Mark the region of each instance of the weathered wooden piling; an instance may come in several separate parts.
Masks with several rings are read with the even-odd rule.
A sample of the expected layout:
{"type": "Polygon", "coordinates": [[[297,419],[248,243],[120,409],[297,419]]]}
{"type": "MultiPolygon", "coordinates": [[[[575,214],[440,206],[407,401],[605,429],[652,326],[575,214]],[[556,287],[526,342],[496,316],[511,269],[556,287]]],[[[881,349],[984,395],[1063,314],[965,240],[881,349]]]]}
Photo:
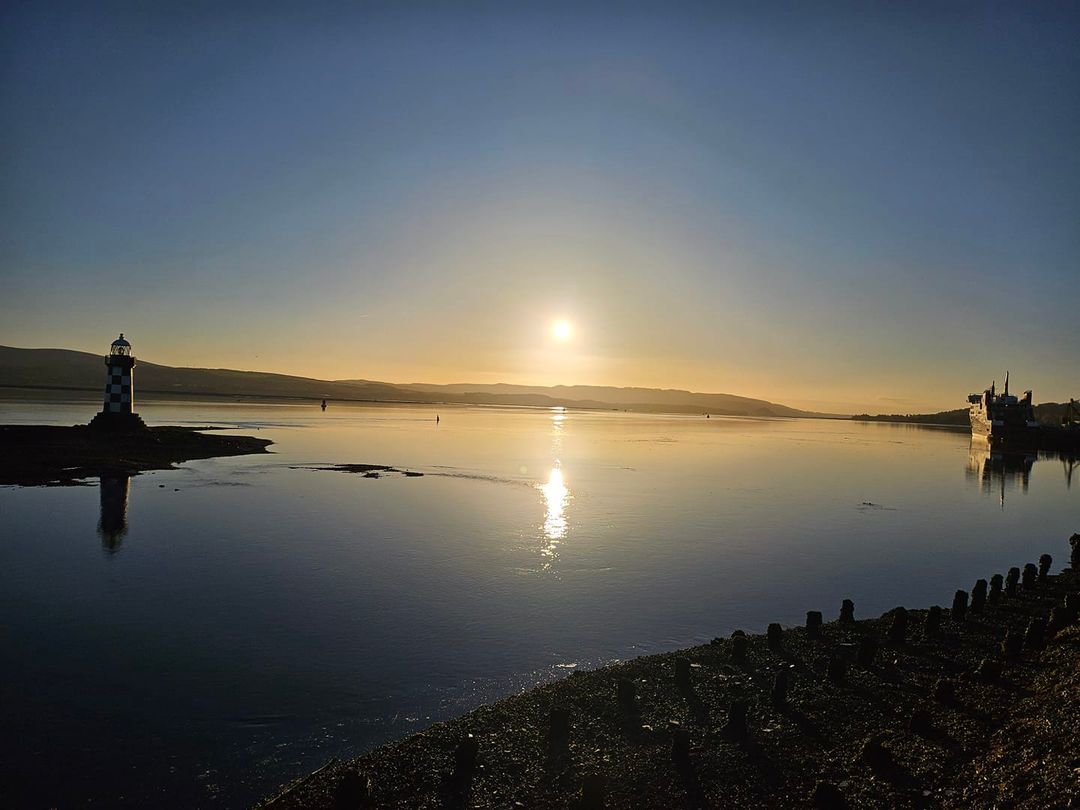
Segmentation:
{"type": "Polygon", "coordinates": [[[767,640],[768,646],[772,649],[777,650],[782,647],[782,636],[783,632],[782,627],[779,623],[769,623],[767,630],[767,640]]]}
{"type": "Polygon", "coordinates": [[[924,627],[924,632],[925,638],[929,640],[938,638],[941,634],[941,627],[942,611],[940,607],[935,605],[930,607],[928,611],[924,627]]]}
{"type": "Polygon", "coordinates": [[[555,758],[562,757],[568,753],[570,736],[570,717],[569,710],[562,708],[554,707],[549,710],[548,727],[548,753],[550,757],[555,758]]]}
{"type": "Polygon", "coordinates": [[[1028,563],[1024,565],[1022,576],[1022,587],[1024,591],[1030,591],[1034,588],[1038,578],[1038,571],[1036,567],[1033,563],[1028,563]]]}
{"type": "Polygon", "coordinates": [[[983,658],[978,666],[975,675],[980,679],[987,682],[995,682],[1001,677],[1002,671],[1002,666],[1000,661],[995,660],[988,658],[983,658]]]}
{"type": "Polygon", "coordinates": [[[731,654],[732,660],[736,663],[745,663],[748,646],[748,639],[742,631],[736,631],[732,634],[731,641],[731,654]]]}
{"type": "Polygon", "coordinates": [[[685,658],[676,658],[674,664],[674,680],[676,688],[682,692],[687,692],[691,690],[690,677],[690,673],[691,669],[689,660],[685,658]]]}
{"type": "Polygon", "coordinates": [[[1005,583],[1005,595],[1010,598],[1017,596],[1017,588],[1020,578],[1020,569],[1017,567],[1011,567],[1008,572],[1005,583]]]}
{"type": "Polygon", "coordinates": [[[849,806],[838,786],[830,782],[819,781],[815,787],[811,799],[815,810],[848,810],[849,806]]]}
{"type": "MultiPolygon", "coordinates": [[[[878,640],[872,636],[865,636],[860,639],[857,650],[857,661],[860,666],[867,667],[872,666],[875,660],[879,646],[878,640]]],[[[844,672],[840,672],[841,680],[844,672]]],[[[830,661],[830,666],[832,665],[832,661],[830,661]]]]}
{"type": "Polygon", "coordinates": [[[1080,614],[1080,593],[1071,593],[1066,595],[1063,606],[1070,625],[1076,623],[1080,614]]]}
{"type": "Polygon", "coordinates": [[[1052,556],[1048,554],[1042,554],[1039,559],[1039,571],[1038,578],[1040,582],[1046,582],[1049,576],[1049,572],[1053,562],[1052,556]]]}
{"type": "Polygon", "coordinates": [[[1023,647],[1023,636],[1013,630],[1009,630],[1001,644],[1001,649],[1002,657],[1007,661],[1012,661],[1020,657],[1023,647]]]}
{"type": "Polygon", "coordinates": [[[636,713],[637,708],[636,693],[636,685],[632,680],[625,678],[621,678],[616,681],[616,698],[619,709],[626,714],[631,714],[636,713]]]}
{"type": "Polygon", "coordinates": [[[773,705],[777,707],[782,707],[786,705],[790,679],[789,670],[785,669],[777,673],[773,682],[771,693],[771,700],[773,705]]]}
{"type": "Polygon", "coordinates": [[[972,590],[970,607],[971,613],[976,614],[983,613],[987,599],[987,580],[983,579],[978,579],[972,590]]]}
{"type": "Polygon", "coordinates": [[[335,787],[334,796],[334,810],[354,810],[364,805],[370,798],[370,786],[367,779],[355,770],[350,770],[342,776],[335,787]]]}
{"type": "Polygon", "coordinates": [[[592,773],[587,775],[583,778],[579,808],[583,810],[603,810],[606,801],[607,785],[605,777],[601,774],[592,773]]]}
{"type": "Polygon", "coordinates": [[[863,743],[858,756],[858,760],[876,771],[889,770],[895,765],[892,755],[883,745],[883,734],[874,734],[863,743]]]}
{"type": "Polygon", "coordinates": [[[671,756],[673,763],[680,767],[688,765],[690,761],[690,739],[689,734],[686,729],[680,726],[672,729],[672,735],[671,756]]]}
{"type": "Polygon", "coordinates": [[[909,729],[914,733],[923,736],[931,736],[934,732],[933,716],[924,709],[915,709],[912,714],[909,720],[909,729]]]}
{"type": "Polygon", "coordinates": [[[1067,611],[1062,606],[1056,606],[1051,608],[1048,624],[1048,637],[1051,638],[1071,623],[1069,619],[1067,611]]]}
{"type": "Polygon", "coordinates": [[[968,593],[963,590],[957,590],[954,595],[951,611],[951,618],[954,622],[961,623],[965,621],[968,604],[968,593]]]}
{"type": "Polygon", "coordinates": [[[815,639],[819,637],[823,621],[823,614],[819,611],[808,611],[806,615],[806,634],[808,638],[815,639]]]}
{"type": "Polygon", "coordinates": [[[933,696],[936,701],[943,704],[953,704],[956,700],[955,682],[949,679],[941,678],[936,683],[934,689],[933,696]]]}
{"type": "Polygon", "coordinates": [[[826,671],[827,679],[831,682],[838,685],[844,682],[847,670],[847,663],[845,659],[837,656],[833,656],[829,660],[826,671]]]}
{"type": "Polygon", "coordinates": [[[1042,649],[1045,645],[1047,626],[1046,621],[1040,618],[1033,618],[1028,625],[1024,638],[1024,647],[1030,651],[1036,651],[1042,649]]]}
{"type": "Polygon", "coordinates": [[[454,765],[453,780],[460,785],[468,784],[472,779],[477,769],[478,763],[479,744],[477,740],[471,733],[460,740],[454,751],[454,765]]]}
{"type": "Polygon", "coordinates": [[[903,644],[905,641],[908,622],[908,613],[905,607],[895,607],[891,613],[891,623],[888,632],[888,638],[895,643],[903,644]]]}
{"type": "Polygon", "coordinates": [[[1000,600],[1002,592],[1003,578],[1001,574],[995,574],[991,577],[990,584],[990,591],[988,595],[988,600],[990,605],[996,605],[1000,600]]]}
{"type": "Polygon", "coordinates": [[[839,622],[844,623],[854,623],[855,620],[854,615],[854,602],[849,599],[844,599],[842,603],[841,609],[839,617],[839,622]]]}
{"type": "Polygon", "coordinates": [[[728,720],[724,730],[727,735],[735,739],[743,739],[748,735],[747,718],[748,704],[746,700],[738,699],[732,702],[729,708],[728,720]]]}

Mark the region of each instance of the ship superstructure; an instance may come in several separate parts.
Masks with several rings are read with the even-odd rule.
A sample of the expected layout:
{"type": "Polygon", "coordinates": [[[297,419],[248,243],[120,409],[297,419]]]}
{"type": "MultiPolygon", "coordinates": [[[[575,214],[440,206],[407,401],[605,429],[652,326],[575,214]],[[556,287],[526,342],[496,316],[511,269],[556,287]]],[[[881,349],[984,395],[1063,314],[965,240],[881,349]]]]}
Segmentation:
{"type": "Polygon", "coordinates": [[[1009,377],[1007,372],[1003,394],[996,393],[996,382],[980,394],[972,394],[968,396],[970,421],[973,435],[985,436],[991,440],[1004,440],[1011,441],[1035,438],[1039,425],[1035,418],[1032,402],[1032,393],[1029,389],[1019,398],[1009,393],[1009,377]]]}

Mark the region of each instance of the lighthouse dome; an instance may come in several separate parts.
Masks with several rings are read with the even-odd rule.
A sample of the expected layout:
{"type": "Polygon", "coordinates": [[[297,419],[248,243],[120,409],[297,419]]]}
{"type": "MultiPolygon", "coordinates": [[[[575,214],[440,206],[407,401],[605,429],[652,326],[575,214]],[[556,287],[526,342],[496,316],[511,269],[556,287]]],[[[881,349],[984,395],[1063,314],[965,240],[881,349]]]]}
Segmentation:
{"type": "Polygon", "coordinates": [[[129,355],[131,351],[131,345],[124,337],[123,333],[120,333],[119,337],[111,343],[111,354],[116,355],[129,355]]]}

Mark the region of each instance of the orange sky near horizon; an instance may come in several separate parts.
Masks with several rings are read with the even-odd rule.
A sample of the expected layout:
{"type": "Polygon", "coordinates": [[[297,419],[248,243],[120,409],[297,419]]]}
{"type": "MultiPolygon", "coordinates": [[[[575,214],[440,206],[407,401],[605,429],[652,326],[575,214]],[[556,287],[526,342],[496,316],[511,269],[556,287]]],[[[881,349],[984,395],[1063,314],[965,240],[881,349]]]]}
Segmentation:
{"type": "MultiPolygon", "coordinates": [[[[833,413],[925,413],[966,407],[965,396],[1004,378],[1005,370],[986,369],[987,379],[975,376],[959,381],[938,373],[935,386],[932,367],[925,374],[926,384],[907,392],[896,386],[895,370],[883,367],[874,375],[860,375],[855,382],[819,380],[817,368],[809,367],[778,383],[772,370],[733,358],[708,368],[677,354],[645,359],[598,354],[585,345],[589,332],[571,321],[573,334],[567,341],[551,336],[553,319],[538,319],[531,330],[533,341],[472,357],[463,357],[461,365],[440,364],[456,352],[451,348],[434,345],[412,358],[402,350],[387,356],[352,345],[316,341],[309,345],[284,340],[277,346],[238,345],[196,337],[190,342],[174,342],[154,333],[126,332],[139,359],[164,365],[219,368],[286,374],[330,380],[363,379],[393,383],[476,384],[507,383],[534,386],[577,385],[682,389],[696,392],[721,393],[763,399],[801,409],[833,413]]],[[[1069,399],[1065,386],[1035,386],[1035,402],[1060,401],[1069,399]]],[[[1012,368],[1012,386],[1018,390],[1031,387],[1037,381],[1031,369],[1018,364],[1012,368]]],[[[98,353],[108,348],[103,347],[81,344],[77,349],[98,353]]]]}

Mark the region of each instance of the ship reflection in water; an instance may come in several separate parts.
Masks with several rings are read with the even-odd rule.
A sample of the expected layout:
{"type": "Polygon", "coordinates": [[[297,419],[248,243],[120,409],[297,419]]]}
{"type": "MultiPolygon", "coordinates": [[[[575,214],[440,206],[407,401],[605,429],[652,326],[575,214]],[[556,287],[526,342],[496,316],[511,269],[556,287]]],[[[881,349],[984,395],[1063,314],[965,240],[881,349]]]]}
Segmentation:
{"type": "Polygon", "coordinates": [[[1071,488],[1073,472],[1080,460],[1074,455],[1043,451],[1030,451],[1006,450],[978,437],[973,437],[970,445],[967,472],[968,479],[978,484],[985,495],[996,494],[1003,510],[1007,491],[1018,490],[1026,494],[1029,488],[1032,469],[1036,461],[1059,460],[1063,465],[1067,490],[1071,488]]]}
{"type": "Polygon", "coordinates": [[[131,475],[116,475],[114,476],[101,476],[100,481],[100,516],[98,526],[98,533],[101,539],[103,549],[111,553],[117,552],[128,529],[127,520],[128,500],[131,475]]]}

